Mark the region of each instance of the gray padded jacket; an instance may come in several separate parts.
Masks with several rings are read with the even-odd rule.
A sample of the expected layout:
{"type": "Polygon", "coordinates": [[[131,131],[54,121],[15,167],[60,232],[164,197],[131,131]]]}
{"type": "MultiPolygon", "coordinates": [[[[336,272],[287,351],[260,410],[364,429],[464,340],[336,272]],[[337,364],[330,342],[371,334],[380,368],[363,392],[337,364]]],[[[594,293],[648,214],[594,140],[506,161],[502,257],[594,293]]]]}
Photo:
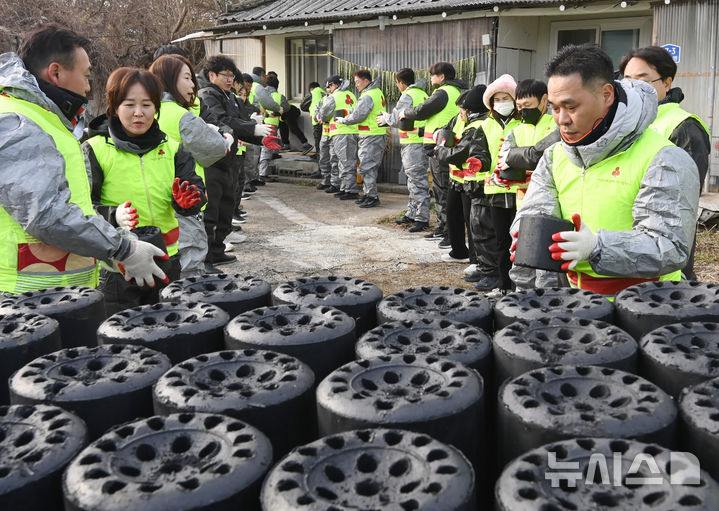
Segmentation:
{"type": "MultiPolygon", "coordinates": [[[[53,139],[37,124],[24,116],[13,113],[0,114],[0,204],[23,229],[41,242],[61,248],[75,254],[105,260],[111,259],[122,260],[128,255],[131,247],[130,242],[119,235],[115,228],[99,216],[85,216],[79,206],[69,202],[71,193],[65,174],[65,161],[61,153],[57,150],[53,139]]],[[[14,53],[0,54],[0,92],[35,104],[57,115],[70,132],[74,129],[59,109],[39,88],[34,76],[26,70],[20,57],[14,53]]]]}
{"type": "MultiPolygon", "coordinates": [[[[600,226],[588,225],[597,235],[597,244],[588,260],[593,270],[600,275],[639,278],[651,278],[670,273],[684,267],[690,250],[695,232],[699,193],[698,171],[694,162],[684,150],[673,145],[660,150],[651,162],[643,178],[632,209],[633,225],[632,230],[618,231],[603,230],[600,226]]],[[[570,146],[562,141],[564,150],[571,162],[584,169],[626,149],[633,144],[656,117],[657,109],[657,97],[653,87],[643,82],[623,79],[615,87],[623,87],[627,102],[619,102],[615,117],[606,133],[593,143],[583,146],[570,146]]],[[[511,229],[517,228],[522,217],[528,215],[545,214],[560,217],[560,206],[552,173],[552,152],[554,145],[545,151],[533,175],[525,197],[511,229]]],[[[611,208],[611,197],[605,197],[606,207],[611,208]]]]}

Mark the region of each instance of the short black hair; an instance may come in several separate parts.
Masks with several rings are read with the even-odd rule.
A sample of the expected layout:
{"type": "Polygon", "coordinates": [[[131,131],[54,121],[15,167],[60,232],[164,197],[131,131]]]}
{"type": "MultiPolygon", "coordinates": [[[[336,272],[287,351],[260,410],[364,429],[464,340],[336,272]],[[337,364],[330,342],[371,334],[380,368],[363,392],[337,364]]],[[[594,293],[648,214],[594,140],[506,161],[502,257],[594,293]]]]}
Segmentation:
{"type": "Polygon", "coordinates": [[[267,79],[266,85],[270,87],[274,87],[276,89],[280,88],[279,87],[279,80],[274,76],[269,76],[267,79]]]}
{"type": "Polygon", "coordinates": [[[429,70],[430,75],[435,75],[444,74],[445,80],[454,79],[456,75],[455,69],[453,65],[447,62],[437,62],[430,67],[429,70]]]}
{"type": "Polygon", "coordinates": [[[254,74],[258,76],[265,74],[265,72],[264,68],[257,66],[252,68],[252,74],[254,74]]]}
{"type": "Polygon", "coordinates": [[[415,75],[414,71],[410,68],[401,68],[396,74],[396,79],[406,85],[412,85],[415,81],[415,75]]]}
{"type": "Polygon", "coordinates": [[[189,59],[189,56],[185,50],[178,46],[173,44],[166,44],[160,46],[155,52],[153,56],[153,60],[157,60],[158,58],[164,55],[179,55],[188,59],[189,59]]]}
{"type": "Polygon", "coordinates": [[[516,99],[528,98],[529,97],[534,97],[540,101],[545,94],[548,94],[547,85],[545,82],[539,80],[527,79],[519,82],[516,88],[515,95],[516,99]]]}
{"type": "Polygon", "coordinates": [[[614,67],[611,57],[601,48],[595,44],[586,43],[582,45],[568,45],[564,47],[547,63],[546,70],[547,77],[558,76],[568,76],[576,73],[580,74],[584,86],[590,82],[613,83],[614,79],[614,67]]]}
{"type": "Polygon", "coordinates": [[[266,75],[269,76],[273,76],[278,77],[278,74],[274,71],[267,71],[266,75]]]}
{"type": "Polygon", "coordinates": [[[372,77],[371,72],[367,69],[357,69],[353,74],[354,77],[359,77],[359,78],[367,80],[372,81],[372,77]]]}
{"type": "Polygon", "coordinates": [[[311,82],[308,87],[309,89],[313,89],[321,86],[320,85],[318,82],[311,82]]]}
{"type": "Polygon", "coordinates": [[[677,66],[670,54],[664,48],[657,46],[647,46],[649,47],[636,48],[629,51],[621,60],[619,64],[620,73],[623,75],[627,64],[633,58],[637,58],[645,61],[656,70],[662,79],[669,78],[674,79],[677,71],[677,66]]]}
{"type": "Polygon", "coordinates": [[[244,83],[250,83],[250,84],[254,82],[254,80],[250,74],[248,73],[243,73],[242,75],[244,83]]]}
{"type": "Polygon", "coordinates": [[[90,40],[73,31],[57,24],[45,24],[37,27],[25,38],[17,52],[30,72],[37,76],[41,71],[54,62],[61,64],[65,69],[73,70],[75,63],[75,48],[89,49],[90,40]]]}
{"type": "Polygon", "coordinates": [[[237,69],[237,68],[233,61],[227,57],[218,55],[219,56],[213,56],[208,59],[205,65],[205,70],[207,73],[212,72],[217,74],[223,71],[231,71],[234,75],[237,69]]]}
{"type": "Polygon", "coordinates": [[[238,83],[243,83],[244,81],[243,74],[240,70],[236,68],[234,74],[234,81],[238,83]]]}

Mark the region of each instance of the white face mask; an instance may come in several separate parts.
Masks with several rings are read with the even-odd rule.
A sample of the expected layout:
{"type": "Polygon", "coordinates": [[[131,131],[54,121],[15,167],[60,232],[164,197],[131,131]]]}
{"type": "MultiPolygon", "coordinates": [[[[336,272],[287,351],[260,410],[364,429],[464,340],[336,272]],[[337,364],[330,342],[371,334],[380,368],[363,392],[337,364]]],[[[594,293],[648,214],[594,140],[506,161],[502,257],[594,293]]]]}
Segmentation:
{"type": "Polygon", "coordinates": [[[514,111],[515,107],[513,102],[494,102],[493,109],[502,116],[505,117],[512,113],[514,111]]]}

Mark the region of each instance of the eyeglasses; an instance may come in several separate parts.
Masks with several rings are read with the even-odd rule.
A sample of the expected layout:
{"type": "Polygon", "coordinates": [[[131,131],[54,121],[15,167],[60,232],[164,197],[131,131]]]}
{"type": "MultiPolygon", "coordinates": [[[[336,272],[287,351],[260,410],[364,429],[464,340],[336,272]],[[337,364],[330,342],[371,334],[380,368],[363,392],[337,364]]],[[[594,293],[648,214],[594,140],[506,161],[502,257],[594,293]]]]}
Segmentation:
{"type": "Polygon", "coordinates": [[[234,74],[226,73],[220,72],[222,73],[217,73],[218,75],[223,77],[227,80],[234,79],[234,74]]]}

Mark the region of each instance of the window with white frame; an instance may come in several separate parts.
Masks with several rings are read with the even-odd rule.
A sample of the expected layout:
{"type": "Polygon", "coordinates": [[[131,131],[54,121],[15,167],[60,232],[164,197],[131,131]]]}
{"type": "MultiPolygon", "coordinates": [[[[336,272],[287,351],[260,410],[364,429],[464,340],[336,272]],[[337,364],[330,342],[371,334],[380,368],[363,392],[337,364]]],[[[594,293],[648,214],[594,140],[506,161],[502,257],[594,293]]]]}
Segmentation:
{"type": "Polygon", "coordinates": [[[287,53],[287,66],[289,79],[288,88],[288,100],[299,100],[308,93],[308,85],[312,82],[318,82],[323,86],[330,73],[330,58],[327,54],[329,47],[329,37],[325,36],[312,37],[288,38],[286,47],[287,53]]]}
{"type": "Polygon", "coordinates": [[[563,47],[570,44],[595,43],[602,47],[611,57],[617,69],[622,56],[626,54],[630,49],[651,44],[652,26],[652,16],[646,17],[615,18],[591,20],[561,21],[551,23],[550,40],[550,54],[558,51],[563,47]]]}

